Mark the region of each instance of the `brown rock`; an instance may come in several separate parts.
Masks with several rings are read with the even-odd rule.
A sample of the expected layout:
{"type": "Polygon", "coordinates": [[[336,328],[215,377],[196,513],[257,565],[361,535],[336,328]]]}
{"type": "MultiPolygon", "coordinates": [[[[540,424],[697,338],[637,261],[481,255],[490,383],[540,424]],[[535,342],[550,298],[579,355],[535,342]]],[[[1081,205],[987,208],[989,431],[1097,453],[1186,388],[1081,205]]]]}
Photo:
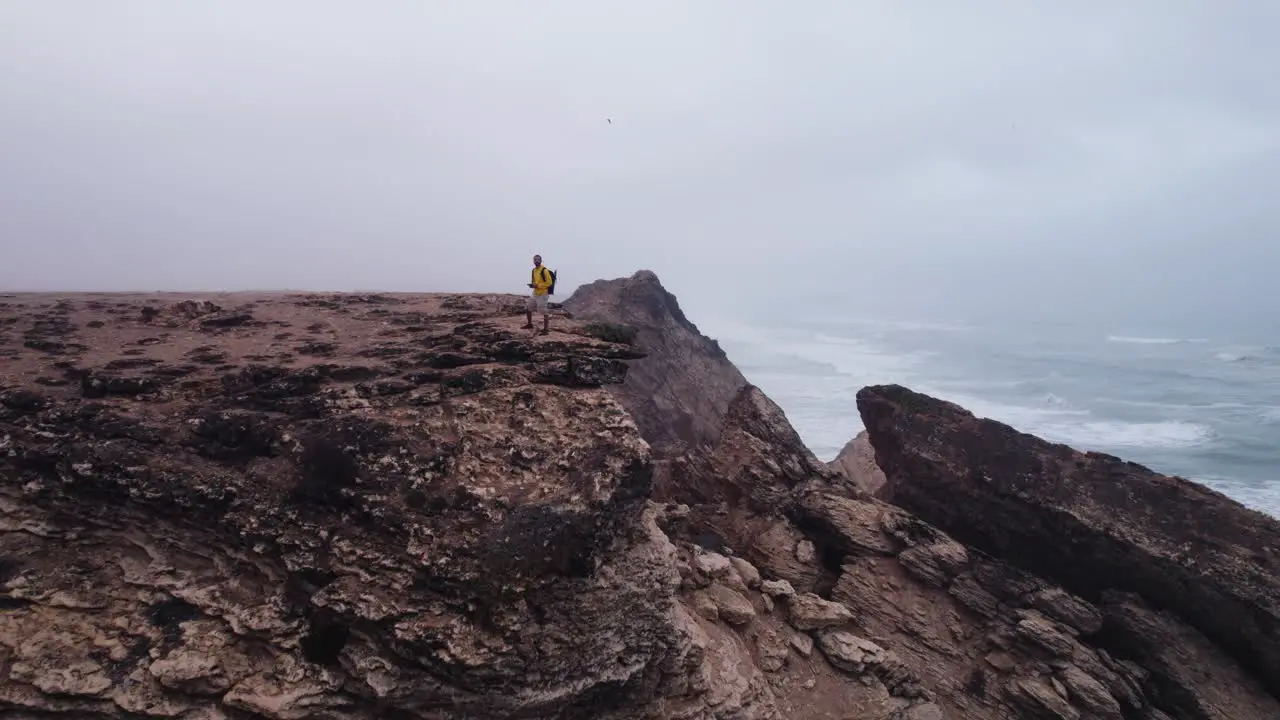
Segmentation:
{"type": "Polygon", "coordinates": [[[795,629],[803,631],[810,631],[842,625],[852,620],[853,616],[850,610],[842,604],[825,600],[811,593],[802,593],[788,599],[788,620],[795,629]]]}
{"type": "Polygon", "coordinates": [[[1018,717],[1035,718],[1043,718],[1047,720],[1080,720],[1081,713],[1074,707],[1048,683],[1037,679],[1023,678],[1013,680],[1010,689],[1011,698],[1025,713],[1018,717]]]}
{"type": "Polygon", "coordinates": [[[885,516],[905,513],[882,503],[847,497],[831,492],[810,492],[801,497],[797,508],[807,522],[822,532],[825,543],[845,553],[864,554],[895,555],[899,550],[901,545],[881,529],[885,516]]]}
{"type": "Polygon", "coordinates": [[[875,386],[858,392],[858,407],[887,480],[887,498],[967,543],[1062,585],[1067,591],[1090,597],[1107,588],[1136,593],[1161,604],[1204,635],[1261,680],[1272,696],[1280,693],[1280,521],[1248,509],[1219,493],[1183,479],[1159,475],[1141,466],[1099,453],[1083,453],[1027,435],[995,421],[978,419],[960,407],[895,386],[875,386]]]}
{"type": "Polygon", "coordinates": [[[1068,658],[1073,655],[1076,644],[1072,638],[1058,628],[1049,620],[1035,611],[1020,611],[1021,618],[1015,626],[1015,631],[1018,638],[1034,647],[1038,647],[1053,657],[1060,658],[1068,658]]]}
{"type": "Polygon", "coordinates": [[[815,563],[804,564],[797,560],[794,550],[795,544],[804,536],[790,521],[780,518],[770,518],[763,521],[765,527],[757,533],[744,532],[737,539],[746,545],[746,552],[762,575],[786,581],[798,590],[810,590],[814,588],[822,574],[821,568],[815,563]]]}
{"type": "Polygon", "coordinates": [[[765,595],[777,598],[790,598],[795,596],[796,592],[789,582],[785,580],[766,580],[761,583],[761,590],[765,595]]]}
{"type": "Polygon", "coordinates": [[[945,720],[945,717],[940,707],[934,703],[925,703],[911,707],[906,716],[906,720],[945,720]]]}
{"type": "Polygon", "coordinates": [[[767,672],[777,672],[785,666],[789,658],[788,643],[779,633],[772,629],[768,629],[756,636],[756,645],[757,661],[761,669],[767,672]]]}
{"type": "Polygon", "coordinates": [[[694,593],[692,600],[692,606],[696,613],[703,618],[713,622],[718,622],[720,618],[719,607],[715,600],[704,589],[694,593]]]}
{"type": "Polygon", "coordinates": [[[1068,697],[1073,704],[1103,720],[1119,720],[1124,716],[1120,704],[1100,682],[1074,665],[1069,665],[1057,674],[1068,691],[1068,697]]]}
{"type": "Polygon", "coordinates": [[[801,656],[807,658],[811,656],[814,646],[814,641],[810,635],[799,633],[791,635],[790,646],[801,656]]]}
{"type": "MultiPolygon", "coordinates": [[[[3,298],[0,307],[0,606],[0,713],[17,717],[256,716],[277,718],[405,716],[638,718],[672,702],[688,707],[693,718],[712,703],[737,717],[777,717],[773,694],[747,651],[723,637],[700,636],[678,597],[677,550],[657,526],[649,446],[626,411],[600,383],[620,381],[616,363],[640,356],[635,347],[591,337],[580,325],[556,317],[548,337],[526,334],[518,296],[226,294],[215,311],[194,299],[182,307],[129,295],[3,298]],[[56,336],[58,355],[25,347],[56,336]],[[33,386],[37,378],[69,378],[68,383],[33,386]]],[[[747,614],[740,603],[723,602],[725,620],[747,614]]]]}
{"type": "Polygon", "coordinates": [[[802,564],[811,566],[816,564],[817,558],[816,548],[812,541],[806,539],[798,542],[795,547],[795,557],[802,564]]]}
{"type": "Polygon", "coordinates": [[[1139,664],[1165,688],[1162,708],[1174,717],[1199,717],[1227,720],[1262,720],[1266,718],[1280,718],[1280,701],[1268,693],[1261,682],[1232,661],[1224,651],[1171,614],[1151,610],[1138,597],[1120,594],[1108,594],[1104,599],[1103,611],[1107,628],[1139,664]]]}
{"type": "Polygon", "coordinates": [[[1000,651],[996,651],[988,654],[984,658],[985,662],[997,670],[1003,673],[1007,673],[1011,672],[1017,667],[1016,660],[1008,653],[1000,651]]]}
{"type": "Polygon", "coordinates": [[[933,543],[917,545],[906,550],[899,555],[900,562],[910,573],[929,585],[937,587],[946,587],[952,579],[967,567],[969,560],[967,550],[961,545],[949,539],[933,543]]]}
{"type": "Polygon", "coordinates": [[[999,611],[999,600],[991,593],[986,590],[971,573],[965,573],[956,578],[947,591],[967,608],[978,615],[988,618],[995,618],[999,611]]]}
{"type": "Polygon", "coordinates": [[[859,675],[884,662],[887,656],[884,649],[872,642],[848,632],[837,630],[827,630],[819,634],[817,644],[829,661],[835,666],[850,673],[859,675]]]}
{"type": "Polygon", "coordinates": [[[647,358],[632,363],[624,383],[612,390],[660,457],[685,447],[713,444],[718,438],[730,403],[747,382],[715,341],[705,337],[681,310],[675,297],[663,287],[654,273],[642,270],[625,279],[598,281],[579,287],[563,304],[576,320],[584,322],[581,332],[598,337],[622,338],[647,354],[647,358]]]}
{"type": "Polygon", "coordinates": [[[1102,629],[1102,613],[1091,604],[1057,587],[1040,590],[1031,596],[1031,604],[1048,616],[1072,627],[1086,635],[1094,634],[1102,629]]]}
{"type": "Polygon", "coordinates": [[[713,584],[706,590],[706,594],[714,604],[717,610],[719,619],[730,625],[737,626],[745,625],[755,618],[756,613],[750,602],[740,592],[719,584],[713,584]]]}
{"type": "Polygon", "coordinates": [[[717,553],[707,552],[702,552],[695,555],[693,562],[694,568],[711,579],[721,579],[728,575],[731,570],[732,566],[728,558],[717,553]]]}
{"type": "Polygon", "coordinates": [[[747,588],[752,589],[759,589],[762,581],[759,571],[749,562],[739,557],[732,557],[730,560],[735,570],[747,588]]]}

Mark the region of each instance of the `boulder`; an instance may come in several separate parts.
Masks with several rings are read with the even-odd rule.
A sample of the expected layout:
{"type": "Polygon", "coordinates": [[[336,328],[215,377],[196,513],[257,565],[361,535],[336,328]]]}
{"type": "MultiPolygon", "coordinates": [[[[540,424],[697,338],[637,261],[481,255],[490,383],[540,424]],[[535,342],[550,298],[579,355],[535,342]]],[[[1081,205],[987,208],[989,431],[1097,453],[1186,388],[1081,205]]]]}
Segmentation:
{"type": "Polygon", "coordinates": [[[757,615],[750,601],[737,591],[720,584],[713,584],[706,591],[707,595],[715,605],[719,619],[730,625],[741,626],[750,622],[757,615]]]}
{"type": "Polygon", "coordinates": [[[882,664],[887,656],[886,651],[874,643],[845,631],[829,630],[819,634],[817,644],[829,661],[835,666],[847,672],[857,675],[862,674],[872,667],[882,664]]]}
{"type": "Polygon", "coordinates": [[[840,626],[853,620],[853,614],[848,608],[839,603],[825,600],[811,593],[804,593],[790,597],[787,602],[789,623],[797,630],[808,631],[840,626]]]}

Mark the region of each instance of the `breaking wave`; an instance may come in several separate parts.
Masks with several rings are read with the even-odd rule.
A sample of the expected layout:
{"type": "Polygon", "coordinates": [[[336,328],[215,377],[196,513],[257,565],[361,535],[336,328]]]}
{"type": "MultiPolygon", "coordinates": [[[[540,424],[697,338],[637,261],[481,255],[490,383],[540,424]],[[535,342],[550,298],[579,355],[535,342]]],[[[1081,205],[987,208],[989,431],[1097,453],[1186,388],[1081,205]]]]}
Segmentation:
{"type": "Polygon", "coordinates": [[[1150,421],[1127,421],[1096,417],[1091,410],[1072,406],[1068,401],[1052,393],[1045,396],[1040,405],[1034,405],[993,402],[977,397],[955,394],[939,388],[921,388],[922,392],[956,403],[978,416],[993,419],[1049,441],[1067,444],[1082,450],[1115,451],[1138,448],[1160,449],[1164,450],[1202,446],[1213,441],[1216,434],[1205,424],[1176,420],[1150,421]]]}
{"type": "Polygon", "coordinates": [[[1191,338],[1189,339],[1177,338],[1144,337],[1136,336],[1108,335],[1106,339],[1112,343],[1154,345],[1197,344],[1209,343],[1208,339],[1202,338],[1191,338]]]}

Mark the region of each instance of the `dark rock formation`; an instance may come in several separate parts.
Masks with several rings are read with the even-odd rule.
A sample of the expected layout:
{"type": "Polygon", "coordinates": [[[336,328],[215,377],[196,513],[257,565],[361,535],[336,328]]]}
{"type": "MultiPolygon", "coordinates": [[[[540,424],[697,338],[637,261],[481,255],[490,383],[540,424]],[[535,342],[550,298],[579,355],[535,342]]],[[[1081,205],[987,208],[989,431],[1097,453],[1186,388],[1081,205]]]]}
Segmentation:
{"type": "Polygon", "coordinates": [[[579,287],[563,306],[579,321],[586,322],[585,332],[604,339],[629,342],[645,352],[646,358],[632,363],[625,382],[610,389],[636,420],[638,428],[660,457],[676,456],[687,448],[716,442],[728,405],[747,382],[716,342],[702,335],[681,310],[675,297],[662,286],[653,272],[641,270],[628,278],[598,281],[579,287]]]}
{"type": "MultiPolygon", "coordinates": [[[[857,399],[892,501],[974,547],[1054,583],[1101,608],[1097,641],[1120,659],[1137,662],[1150,676],[1144,684],[1172,717],[1280,717],[1280,708],[1271,696],[1280,695],[1280,523],[1197,484],[1099,453],[1083,453],[1027,435],[994,421],[977,418],[960,407],[894,385],[863,388],[857,399]]],[[[1091,628],[1099,611],[1074,603],[1058,612],[1059,619],[1085,618],[1091,628]]],[[[1026,592],[1044,592],[1028,584],[1026,592]]]]}

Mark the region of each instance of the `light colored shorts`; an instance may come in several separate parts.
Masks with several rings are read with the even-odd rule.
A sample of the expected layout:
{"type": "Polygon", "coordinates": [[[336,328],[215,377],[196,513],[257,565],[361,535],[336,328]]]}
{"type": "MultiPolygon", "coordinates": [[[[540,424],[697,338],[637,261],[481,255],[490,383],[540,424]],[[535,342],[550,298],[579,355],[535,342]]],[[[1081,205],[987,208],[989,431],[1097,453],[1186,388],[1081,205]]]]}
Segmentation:
{"type": "Polygon", "coordinates": [[[544,315],[548,314],[548,307],[549,295],[531,295],[527,300],[526,307],[529,312],[539,312],[544,315]]]}

